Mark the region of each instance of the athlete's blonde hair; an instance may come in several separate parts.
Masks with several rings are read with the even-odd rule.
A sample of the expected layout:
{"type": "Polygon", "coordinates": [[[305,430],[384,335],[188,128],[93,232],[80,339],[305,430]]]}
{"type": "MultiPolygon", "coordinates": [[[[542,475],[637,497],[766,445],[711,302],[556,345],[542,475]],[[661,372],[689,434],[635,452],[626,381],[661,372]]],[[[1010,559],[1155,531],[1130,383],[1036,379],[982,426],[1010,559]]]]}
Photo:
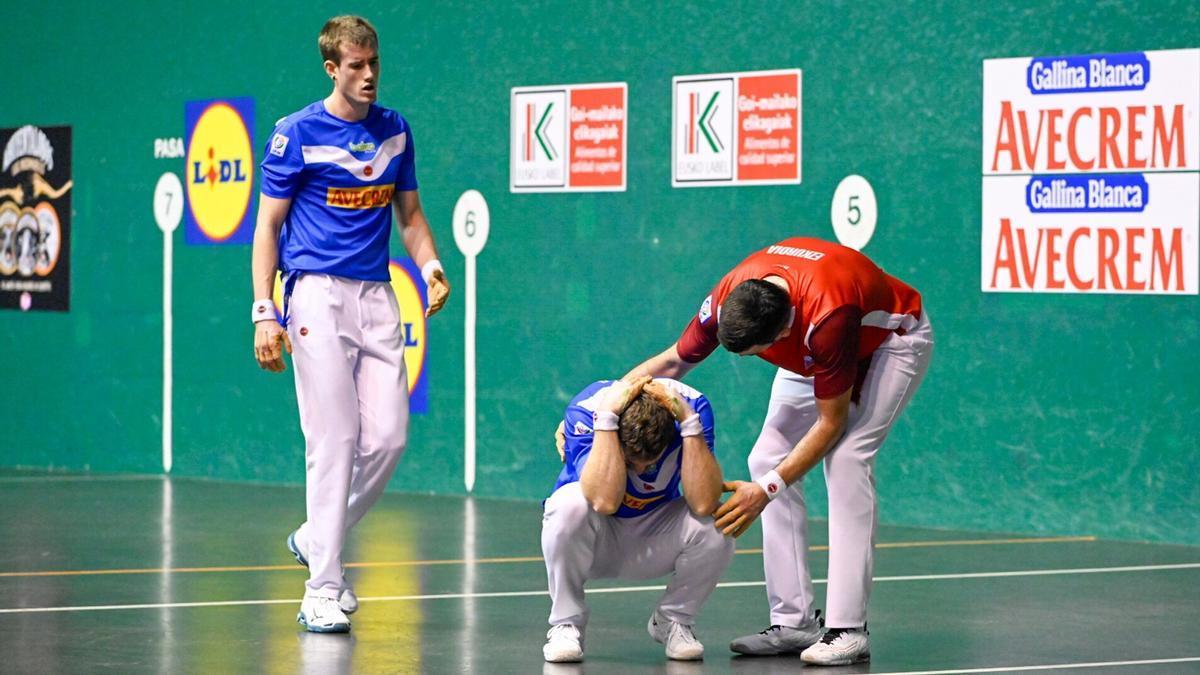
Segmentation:
{"type": "Polygon", "coordinates": [[[323,59],[340,65],[341,54],[339,46],[343,43],[348,43],[356,46],[378,50],[378,36],[372,24],[363,17],[354,15],[340,15],[327,20],[318,37],[318,46],[323,59]]]}

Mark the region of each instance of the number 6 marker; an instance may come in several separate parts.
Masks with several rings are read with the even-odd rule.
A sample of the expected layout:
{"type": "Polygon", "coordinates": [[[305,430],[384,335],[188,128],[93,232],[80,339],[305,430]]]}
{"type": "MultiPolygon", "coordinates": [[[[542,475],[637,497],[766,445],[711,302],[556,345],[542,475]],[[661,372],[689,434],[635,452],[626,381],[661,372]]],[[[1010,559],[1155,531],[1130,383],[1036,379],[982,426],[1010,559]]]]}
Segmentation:
{"type": "Polygon", "coordinates": [[[464,472],[464,483],[468,493],[472,492],[475,481],[476,439],[476,365],[475,361],[476,305],[476,258],[483,249],[487,241],[490,227],[490,218],[487,204],[480,192],[472,189],[463,193],[458,200],[454,209],[452,220],[455,243],[466,259],[465,277],[466,291],[464,322],[465,413],[464,472]]]}

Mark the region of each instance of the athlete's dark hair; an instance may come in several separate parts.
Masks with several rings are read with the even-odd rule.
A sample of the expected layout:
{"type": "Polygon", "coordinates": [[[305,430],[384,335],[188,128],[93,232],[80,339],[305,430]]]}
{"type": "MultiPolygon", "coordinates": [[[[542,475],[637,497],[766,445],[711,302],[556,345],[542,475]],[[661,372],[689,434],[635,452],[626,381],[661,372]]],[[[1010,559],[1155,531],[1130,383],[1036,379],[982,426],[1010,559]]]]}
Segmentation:
{"type": "Polygon", "coordinates": [[[739,353],[758,345],[770,344],[786,326],[791,314],[791,303],[787,292],[775,284],[759,279],[751,279],[741,283],[732,290],[721,305],[717,332],[720,343],[730,352],[739,353]]]}
{"type": "Polygon", "coordinates": [[[645,461],[654,461],[666,450],[675,433],[674,419],[668,411],[643,392],[629,404],[619,418],[618,437],[625,456],[628,460],[645,461]]]}

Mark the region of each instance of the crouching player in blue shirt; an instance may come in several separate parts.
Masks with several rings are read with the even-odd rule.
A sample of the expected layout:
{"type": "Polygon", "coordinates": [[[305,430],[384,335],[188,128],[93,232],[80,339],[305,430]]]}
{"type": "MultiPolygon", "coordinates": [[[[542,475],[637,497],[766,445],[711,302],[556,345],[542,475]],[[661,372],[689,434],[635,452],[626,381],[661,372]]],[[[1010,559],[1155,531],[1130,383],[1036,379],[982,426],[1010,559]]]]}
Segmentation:
{"type": "Polygon", "coordinates": [[[664,645],[668,659],[701,660],[704,648],[692,632],[695,618],[732,558],[735,543],[715,529],[711,515],[720,502],[722,472],[712,452],[714,433],[713,416],[708,400],[696,390],[674,380],[643,377],[634,381],[594,382],[571,400],[559,431],[560,450],[565,465],[544,508],[542,543],[552,603],[544,657],[549,662],[581,662],[589,611],[584,600],[584,582],[597,578],[645,579],[672,574],[671,581],[650,618],[647,628],[652,638],[664,645]]]}

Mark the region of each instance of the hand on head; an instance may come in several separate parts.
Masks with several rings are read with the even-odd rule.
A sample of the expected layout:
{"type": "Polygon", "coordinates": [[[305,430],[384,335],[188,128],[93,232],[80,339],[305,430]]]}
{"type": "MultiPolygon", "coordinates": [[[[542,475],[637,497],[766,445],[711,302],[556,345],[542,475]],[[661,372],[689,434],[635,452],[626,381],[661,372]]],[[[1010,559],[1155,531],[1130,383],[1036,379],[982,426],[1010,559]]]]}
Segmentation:
{"type": "Polygon", "coordinates": [[[653,379],[649,376],[641,376],[629,382],[622,380],[614,381],[607,391],[600,404],[600,409],[608,411],[619,415],[627,408],[630,403],[640,395],[646,385],[653,379]]]}
{"type": "Polygon", "coordinates": [[[686,400],[681,397],[677,391],[658,382],[652,381],[645,385],[643,391],[654,401],[669,412],[676,421],[682,421],[695,413],[686,400]]]}

